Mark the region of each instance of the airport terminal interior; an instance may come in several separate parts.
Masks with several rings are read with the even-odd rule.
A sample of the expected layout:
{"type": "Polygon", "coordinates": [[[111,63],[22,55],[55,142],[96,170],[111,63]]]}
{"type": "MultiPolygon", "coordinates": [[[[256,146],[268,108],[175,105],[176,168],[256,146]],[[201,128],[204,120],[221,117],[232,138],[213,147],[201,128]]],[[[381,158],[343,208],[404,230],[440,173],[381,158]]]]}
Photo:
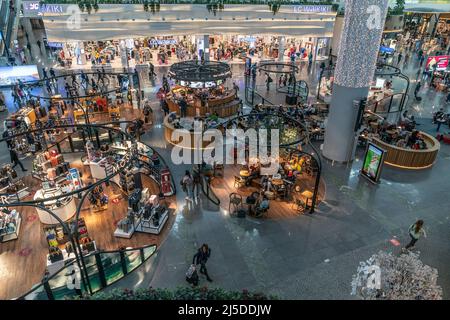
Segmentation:
{"type": "Polygon", "coordinates": [[[374,300],[446,300],[450,298],[450,153],[450,5],[449,1],[357,0],[288,1],[284,0],[166,0],[146,1],[58,0],[42,1],[8,0],[0,2],[0,300],[68,300],[107,295],[112,289],[205,288],[258,294],[279,299],[374,300]]]}

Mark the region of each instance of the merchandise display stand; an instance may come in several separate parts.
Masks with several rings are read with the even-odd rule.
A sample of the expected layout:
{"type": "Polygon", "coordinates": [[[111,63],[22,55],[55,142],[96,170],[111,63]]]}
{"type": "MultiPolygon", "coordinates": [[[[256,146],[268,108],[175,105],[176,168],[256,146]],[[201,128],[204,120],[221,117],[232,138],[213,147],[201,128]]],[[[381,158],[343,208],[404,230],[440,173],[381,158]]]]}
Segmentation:
{"type": "Polygon", "coordinates": [[[6,242],[12,240],[18,239],[19,235],[22,218],[20,213],[14,209],[12,212],[7,215],[11,216],[6,216],[3,212],[1,217],[0,215],[0,242],[6,242]]]}
{"type": "MultiPolygon", "coordinates": [[[[76,210],[76,204],[73,196],[69,196],[59,200],[57,205],[56,201],[44,202],[46,206],[63,221],[67,221],[75,214],[76,210]]],[[[34,200],[43,199],[55,196],[62,194],[62,191],[59,189],[54,189],[53,191],[40,189],[34,194],[34,200]]],[[[36,208],[40,221],[45,224],[58,224],[58,221],[47,212],[47,211],[36,208]]]]}
{"type": "Polygon", "coordinates": [[[151,216],[149,219],[140,219],[140,223],[138,224],[136,228],[136,232],[140,232],[154,234],[158,235],[161,232],[165,225],[168,219],[168,210],[166,209],[161,215],[159,219],[159,225],[155,226],[151,216]]]}
{"type": "MultiPolygon", "coordinates": [[[[141,220],[140,215],[141,215],[141,211],[143,211],[143,207],[136,215],[133,213],[127,215],[129,216],[121,221],[122,222],[124,227],[122,228],[118,225],[114,233],[114,236],[122,238],[125,238],[130,239],[136,230],[136,226],[140,225],[141,220]],[[133,219],[133,221],[129,220],[133,219]]],[[[131,208],[129,208],[129,213],[131,210],[131,208]]]]}
{"type": "Polygon", "coordinates": [[[56,273],[65,266],[66,262],[71,261],[69,260],[75,259],[75,255],[72,251],[69,255],[65,249],[62,250],[63,258],[63,259],[53,262],[51,262],[50,258],[50,254],[47,254],[47,271],[49,272],[49,276],[50,276],[56,273]]]}

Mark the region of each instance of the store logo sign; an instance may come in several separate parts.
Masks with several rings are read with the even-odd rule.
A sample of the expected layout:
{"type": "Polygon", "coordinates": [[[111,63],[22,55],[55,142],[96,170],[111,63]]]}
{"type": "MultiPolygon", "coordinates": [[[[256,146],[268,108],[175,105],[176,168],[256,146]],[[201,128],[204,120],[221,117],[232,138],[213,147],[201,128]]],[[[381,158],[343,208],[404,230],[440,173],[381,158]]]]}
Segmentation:
{"type": "Polygon", "coordinates": [[[0,196],[0,204],[9,204],[9,196],[2,196],[4,195],[0,196]]]}
{"type": "Polygon", "coordinates": [[[54,4],[44,4],[46,3],[41,4],[41,1],[23,1],[23,12],[25,17],[41,16],[46,13],[53,13],[51,14],[58,13],[63,14],[63,9],[62,5],[54,4]]]}
{"type": "Polygon", "coordinates": [[[332,8],[332,6],[328,5],[296,5],[298,6],[294,6],[294,13],[327,13],[331,12],[332,8]]]}
{"type": "Polygon", "coordinates": [[[149,39],[149,44],[152,45],[175,45],[177,42],[177,40],[173,39],[159,40],[155,39],[151,39],[150,41],[149,39]]]}

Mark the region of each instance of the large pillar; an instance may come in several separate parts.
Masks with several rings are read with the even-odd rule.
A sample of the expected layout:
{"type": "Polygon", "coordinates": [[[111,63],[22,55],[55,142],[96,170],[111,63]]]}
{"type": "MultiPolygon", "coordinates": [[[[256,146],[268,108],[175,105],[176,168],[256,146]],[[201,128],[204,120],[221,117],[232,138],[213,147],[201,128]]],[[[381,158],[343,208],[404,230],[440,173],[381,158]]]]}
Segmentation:
{"type": "Polygon", "coordinates": [[[430,19],[430,20],[427,32],[432,36],[430,37],[434,37],[435,33],[436,33],[437,27],[439,20],[439,15],[437,14],[433,14],[430,19]]]}
{"type": "Polygon", "coordinates": [[[34,35],[33,29],[30,20],[30,18],[23,18],[22,17],[21,22],[24,28],[24,30],[28,36],[28,40],[30,45],[30,52],[29,52],[31,60],[28,61],[29,64],[32,64],[33,62],[39,66],[42,67],[42,54],[38,45],[37,46],[37,41],[34,35]]]}
{"type": "Polygon", "coordinates": [[[283,62],[284,58],[285,44],[285,37],[279,36],[278,39],[278,61],[283,62]]]}
{"type": "Polygon", "coordinates": [[[323,156],[331,160],[341,162],[347,162],[353,160],[356,133],[355,127],[358,110],[353,101],[367,98],[369,87],[374,75],[378,53],[388,7],[388,0],[345,0],[345,17],[344,26],[335,72],[335,78],[333,88],[333,93],[323,148],[323,156]]]}

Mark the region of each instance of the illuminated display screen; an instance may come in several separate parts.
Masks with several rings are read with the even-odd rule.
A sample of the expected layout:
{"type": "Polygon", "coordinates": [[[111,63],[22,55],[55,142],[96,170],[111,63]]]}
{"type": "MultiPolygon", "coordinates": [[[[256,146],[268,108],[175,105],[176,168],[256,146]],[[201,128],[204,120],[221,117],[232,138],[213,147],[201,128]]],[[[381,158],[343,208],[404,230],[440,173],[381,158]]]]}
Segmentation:
{"type": "Polygon", "coordinates": [[[0,67],[0,86],[6,86],[11,85],[16,83],[16,81],[20,79],[23,82],[37,80],[39,80],[38,70],[36,65],[26,65],[22,66],[12,66],[0,67]]]}
{"type": "Polygon", "coordinates": [[[385,151],[379,148],[373,144],[369,142],[367,149],[364,159],[363,166],[361,173],[368,178],[374,182],[378,182],[383,162],[383,158],[385,151]]]}

